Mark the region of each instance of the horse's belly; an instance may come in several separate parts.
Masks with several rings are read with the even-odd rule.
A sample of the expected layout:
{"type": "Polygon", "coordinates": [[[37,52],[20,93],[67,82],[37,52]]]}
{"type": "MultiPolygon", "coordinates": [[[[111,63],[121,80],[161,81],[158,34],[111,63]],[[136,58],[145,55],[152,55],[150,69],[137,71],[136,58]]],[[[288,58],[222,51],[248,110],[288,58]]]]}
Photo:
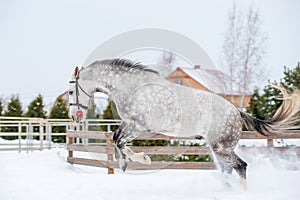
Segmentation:
{"type": "Polygon", "coordinates": [[[190,102],[185,102],[190,104],[181,105],[173,103],[172,106],[170,106],[163,104],[159,104],[155,106],[148,110],[148,111],[145,115],[145,119],[147,126],[149,130],[171,136],[186,137],[192,137],[196,135],[200,135],[205,136],[210,126],[212,117],[205,114],[205,117],[199,108],[201,105],[190,102]]]}

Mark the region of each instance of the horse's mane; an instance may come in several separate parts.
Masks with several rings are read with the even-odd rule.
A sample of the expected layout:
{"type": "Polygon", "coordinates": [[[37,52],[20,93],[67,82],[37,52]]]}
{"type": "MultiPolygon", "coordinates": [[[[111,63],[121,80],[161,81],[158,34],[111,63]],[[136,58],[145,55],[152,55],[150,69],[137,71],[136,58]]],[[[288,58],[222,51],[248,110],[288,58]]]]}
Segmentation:
{"type": "Polygon", "coordinates": [[[125,59],[106,59],[108,60],[96,61],[89,66],[91,66],[95,64],[109,65],[114,67],[124,67],[128,69],[136,69],[140,70],[157,74],[159,74],[158,72],[152,69],[151,69],[144,65],[139,62],[133,62],[129,60],[125,59]]]}

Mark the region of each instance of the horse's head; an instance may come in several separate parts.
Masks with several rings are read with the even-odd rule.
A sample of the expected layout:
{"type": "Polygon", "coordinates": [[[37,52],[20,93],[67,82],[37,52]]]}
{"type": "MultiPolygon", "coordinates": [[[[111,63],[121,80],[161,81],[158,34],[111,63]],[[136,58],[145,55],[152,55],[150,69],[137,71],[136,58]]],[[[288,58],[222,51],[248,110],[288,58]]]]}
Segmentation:
{"type": "Polygon", "coordinates": [[[80,72],[78,67],[76,67],[75,70],[72,80],[69,83],[69,92],[68,90],[69,98],[69,115],[74,121],[78,122],[85,119],[86,117],[87,111],[89,107],[89,103],[91,96],[81,87],[80,82],[79,72],[80,72]]]}

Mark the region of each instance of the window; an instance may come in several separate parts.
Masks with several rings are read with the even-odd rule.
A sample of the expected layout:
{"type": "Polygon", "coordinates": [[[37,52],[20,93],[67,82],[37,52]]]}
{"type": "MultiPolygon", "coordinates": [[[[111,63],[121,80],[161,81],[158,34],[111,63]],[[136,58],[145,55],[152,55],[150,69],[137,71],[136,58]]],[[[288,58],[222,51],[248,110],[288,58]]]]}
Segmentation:
{"type": "Polygon", "coordinates": [[[183,80],[177,80],[176,83],[180,85],[183,85],[183,80]]]}

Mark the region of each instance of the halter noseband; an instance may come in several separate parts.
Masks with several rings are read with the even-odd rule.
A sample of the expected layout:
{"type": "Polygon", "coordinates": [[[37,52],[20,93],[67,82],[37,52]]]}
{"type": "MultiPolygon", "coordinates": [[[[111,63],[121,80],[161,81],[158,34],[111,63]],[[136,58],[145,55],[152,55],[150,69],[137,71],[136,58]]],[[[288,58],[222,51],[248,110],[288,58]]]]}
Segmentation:
{"type": "Polygon", "coordinates": [[[79,89],[87,96],[90,98],[92,98],[92,96],[87,93],[79,84],[78,82],[79,78],[79,74],[75,77],[75,81],[69,81],[69,83],[75,83],[76,97],[76,103],[69,103],[69,106],[77,106],[79,110],[81,107],[82,109],[86,110],[90,107],[85,105],[84,105],[80,103],[79,102],[79,89]]]}

